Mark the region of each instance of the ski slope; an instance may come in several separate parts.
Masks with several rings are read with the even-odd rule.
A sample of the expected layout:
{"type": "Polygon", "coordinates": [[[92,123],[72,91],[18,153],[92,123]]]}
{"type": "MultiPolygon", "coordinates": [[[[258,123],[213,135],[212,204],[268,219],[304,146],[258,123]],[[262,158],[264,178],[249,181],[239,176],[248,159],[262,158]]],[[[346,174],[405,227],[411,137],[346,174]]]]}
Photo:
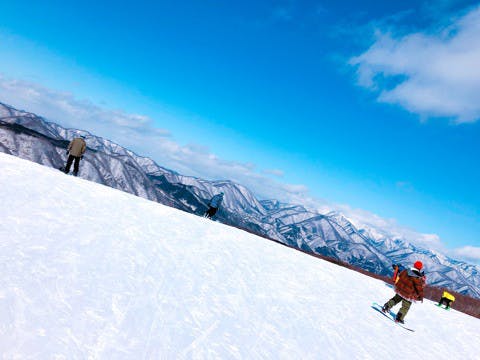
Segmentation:
{"type": "Polygon", "coordinates": [[[383,303],[394,295],[392,289],[382,282],[233,228],[116,190],[64,174],[56,170],[0,153],[0,339],[0,353],[4,359],[335,359],[478,359],[480,352],[480,320],[453,310],[448,312],[438,308],[430,301],[413,305],[405,321],[415,332],[408,332],[370,308],[373,301],[383,303]]]}

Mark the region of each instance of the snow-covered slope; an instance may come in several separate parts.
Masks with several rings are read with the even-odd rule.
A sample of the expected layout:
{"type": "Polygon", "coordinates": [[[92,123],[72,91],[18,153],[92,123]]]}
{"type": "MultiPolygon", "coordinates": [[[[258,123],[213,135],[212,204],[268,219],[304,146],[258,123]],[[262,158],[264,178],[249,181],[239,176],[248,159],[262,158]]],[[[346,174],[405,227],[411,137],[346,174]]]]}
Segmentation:
{"type": "Polygon", "coordinates": [[[0,191],[2,202],[0,209],[0,352],[4,358],[129,359],[189,358],[254,359],[476,359],[480,351],[480,320],[453,310],[449,312],[440,309],[427,300],[422,304],[414,304],[406,318],[407,324],[415,329],[414,334],[406,331],[370,308],[372,301],[383,302],[393,295],[392,290],[382,282],[233,228],[107,187],[63,174],[56,170],[0,153],[0,191]]]}
{"type": "Polygon", "coordinates": [[[142,157],[119,145],[81,130],[63,128],[31,113],[21,111],[0,103],[0,151],[56,168],[64,164],[66,159],[65,150],[69,140],[78,135],[86,136],[88,150],[82,162],[80,173],[82,178],[103,184],[198,215],[205,213],[207,201],[215,194],[221,191],[225,193],[223,204],[216,216],[221,222],[250,231],[311,252],[332,257],[380,275],[390,275],[392,263],[410,264],[420,258],[431,272],[428,284],[454,290],[463,294],[480,298],[480,267],[452,259],[433,251],[415,247],[409,240],[376,227],[359,224],[355,225],[340,213],[319,214],[300,205],[284,204],[274,200],[258,200],[250,190],[231,181],[211,181],[183,175],[162,167],[149,158],[142,157]]]}

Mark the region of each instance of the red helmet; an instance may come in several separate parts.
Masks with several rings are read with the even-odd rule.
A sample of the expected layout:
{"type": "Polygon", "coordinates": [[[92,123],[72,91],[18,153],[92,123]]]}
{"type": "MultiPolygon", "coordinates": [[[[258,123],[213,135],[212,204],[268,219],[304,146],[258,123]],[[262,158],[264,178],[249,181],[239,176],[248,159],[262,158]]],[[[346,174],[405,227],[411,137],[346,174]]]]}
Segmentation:
{"type": "Polygon", "coordinates": [[[414,268],[419,269],[417,270],[421,270],[423,267],[423,265],[421,261],[416,261],[414,264],[414,268]]]}

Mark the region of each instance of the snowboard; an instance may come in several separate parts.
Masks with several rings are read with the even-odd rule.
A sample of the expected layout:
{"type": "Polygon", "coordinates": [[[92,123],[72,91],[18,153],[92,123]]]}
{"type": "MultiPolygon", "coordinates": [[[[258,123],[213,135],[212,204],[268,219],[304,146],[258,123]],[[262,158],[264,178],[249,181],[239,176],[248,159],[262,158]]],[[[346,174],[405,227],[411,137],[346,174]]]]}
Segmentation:
{"type": "Polygon", "coordinates": [[[447,311],[450,311],[451,307],[447,308],[443,307],[444,306],[437,304],[433,304],[436,305],[438,307],[439,307],[447,311]]]}
{"type": "Polygon", "coordinates": [[[412,332],[416,331],[410,328],[409,328],[403,324],[400,323],[395,321],[396,314],[395,314],[392,312],[391,311],[387,314],[382,311],[382,306],[377,303],[374,302],[371,307],[371,308],[375,310],[393,322],[404,329],[412,332]]]}

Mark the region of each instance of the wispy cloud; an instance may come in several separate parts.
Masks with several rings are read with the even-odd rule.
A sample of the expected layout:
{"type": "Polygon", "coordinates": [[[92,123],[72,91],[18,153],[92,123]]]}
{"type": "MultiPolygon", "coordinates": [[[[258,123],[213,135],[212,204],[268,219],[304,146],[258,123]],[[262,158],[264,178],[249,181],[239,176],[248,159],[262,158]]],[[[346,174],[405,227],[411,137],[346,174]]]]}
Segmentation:
{"type": "Polygon", "coordinates": [[[348,205],[333,205],[334,209],[342,213],[356,226],[361,229],[366,229],[381,237],[386,235],[388,236],[406,240],[415,245],[430,250],[434,250],[447,255],[452,258],[460,259],[469,263],[480,264],[480,247],[466,246],[460,248],[452,249],[447,248],[438,234],[430,233],[422,233],[414,229],[398,224],[397,220],[392,218],[385,218],[365,210],[353,208],[348,205]]]}
{"type": "Polygon", "coordinates": [[[86,100],[78,100],[70,93],[51,90],[34,83],[15,79],[8,79],[0,74],[0,97],[3,102],[16,106],[20,108],[27,106],[29,111],[39,114],[51,121],[58,122],[65,126],[77,126],[103,132],[107,129],[122,129],[122,133],[126,136],[135,136],[149,134],[162,137],[170,136],[169,132],[163,129],[159,129],[153,126],[153,122],[149,117],[138,114],[129,114],[121,110],[115,110],[105,109],[86,100]]]}
{"type": "Polygon", "coordinates": [[[395,29],[384,30],[378,27],[373,45],[361,55],[351,58],[349,64],[356,67],[358,84],[377,93],[379,102],[397,104],[425,118],[440,117],[452,118],[456,123],[476,122],[480,117],[480,37],[480,7],[475,9],[444,24],[439,24],[434,30],[398,35],[395,29]]]}
{"type": "MultiPolygon", "coordinates": [[[[269,175],[282,176],[283,170],[261,170],[254,164],[225,160],[212,153],[208,147],[200,144],[180,144],[174,140],[173,136],[168,130],[156,128],[154,121],[150,117],[140,114],[131,114],[121,110],[110,110],[86,100],[79,100],[71,93],[52,90],[35,83],[13,79],[0,75],[0,101],[21,109],[35,113],[63,126],[85,130],[113,141],[141,155],[150,157],[163,166],[184,174],[210,179],[230,179],[246,186],[254,191],[259,196],[263,198],[275,198],[285,201],[302,196],[308,192],[308,188],[303,185],[284,184],[276,181],[269,175]]],[[[165,113],[163,116],[170,121],[175,121],[171,114],[165,113]]]]}
{"type": "Polygon", "coordinates": [[[263,171],[266,175],[267,174],[273,175],[278,177],[282,177],[284,176],[284,172],[282,170],[276,169],[267,169],[263,171]]]}
{"type": "Polygon", "coordinates": [[[348,205],[337,205],[338,210],[345,214],[354,224],[360,228],[365,228],[377,231],[379,231],[385,235],[391,236],[407,240],[415,245],[424,247],[428,249],[433,249],[441,251],[445,251],[445,248],[441,241],[440,237],[436,234],[421,233],[398,223],[396,219],[382,217],[378,215],[362,209],[353,208],[348,205]]]}
{"type": "Polygon", "coordinates": [[[460,257],[467,259],[474,262],[480,263],[480,247],[466,246],[455,250],[455,254],[460,257]]]}

